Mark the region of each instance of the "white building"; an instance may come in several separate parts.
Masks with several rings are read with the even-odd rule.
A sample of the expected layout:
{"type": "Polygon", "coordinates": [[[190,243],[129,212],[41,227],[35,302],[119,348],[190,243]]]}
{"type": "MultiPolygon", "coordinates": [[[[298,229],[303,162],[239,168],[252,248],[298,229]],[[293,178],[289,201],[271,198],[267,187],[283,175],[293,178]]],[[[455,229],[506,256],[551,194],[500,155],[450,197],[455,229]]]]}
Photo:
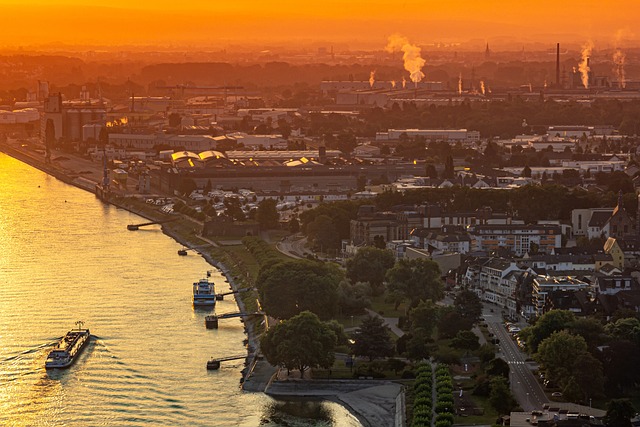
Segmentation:
{"type": "Polygon", "coordinates": [[[401,135],[406,134],[407,137],[412,139],[420,136],[429,141],[476,142],[480,140],[480,133],[477,131],[470,131],[466,129],[450,130],[420,129],[390,129],[386,132],[376,132],[376,141],[396,141],[401,139],[401,135]]]}

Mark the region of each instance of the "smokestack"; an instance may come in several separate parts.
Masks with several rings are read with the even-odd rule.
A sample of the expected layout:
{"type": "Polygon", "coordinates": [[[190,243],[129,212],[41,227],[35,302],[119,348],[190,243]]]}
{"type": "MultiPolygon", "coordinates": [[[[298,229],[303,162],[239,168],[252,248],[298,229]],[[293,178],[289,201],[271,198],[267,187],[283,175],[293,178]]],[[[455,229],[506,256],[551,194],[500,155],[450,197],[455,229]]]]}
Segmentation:
{"type": "Polygon", "coordinates": [[[556,62],[556,85],[559,89],[561,87],[560,74],[560,43],[557,43],[556,62]]]}

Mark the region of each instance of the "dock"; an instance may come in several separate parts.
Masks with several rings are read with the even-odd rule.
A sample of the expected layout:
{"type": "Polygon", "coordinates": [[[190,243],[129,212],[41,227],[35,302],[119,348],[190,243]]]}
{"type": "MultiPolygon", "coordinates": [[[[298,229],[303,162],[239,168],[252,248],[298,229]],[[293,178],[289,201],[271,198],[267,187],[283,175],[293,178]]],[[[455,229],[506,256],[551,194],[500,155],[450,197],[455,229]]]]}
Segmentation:
{"type": "Polygon", "coordinates": [[[243,288],[236,290],[223,293],[220,293],[216,294],[216,300],[220,301],[224,300],[224,296],[241,293],[244,292],[255,290],[255,288],[243,288]]]}
{"type": "Polygon", "coordinates": [[[245,359],[249,356],[245,355],[240,355],[232,356],[217,358],[213,358],[207,362],[207,369],[210,370],[216,370],[220,368],[221,362],[228,361],[245,359]]]}
{"type": "Polygon", "coordinates": [[[262,312],[245,313],[241,312],[236,312],[232,313],[227,313],[219,315],[209,315],[205,317],[205,325],[207,329],[218,329],[218,323],[220,319],[226,319],[239,317],[258,316],[263,316],[266,314],[262,312]]]}
{"type": "Polygon", "coordinates": [[[159,221],[154,221],[136,224],[131,224],[127,225],[127,229],[130,231],[135,231],[139,229],[141,227],[152,225],[168,223],[169,222],[175,221],[179,218],[173,218],[171,219],[159,221]]]}

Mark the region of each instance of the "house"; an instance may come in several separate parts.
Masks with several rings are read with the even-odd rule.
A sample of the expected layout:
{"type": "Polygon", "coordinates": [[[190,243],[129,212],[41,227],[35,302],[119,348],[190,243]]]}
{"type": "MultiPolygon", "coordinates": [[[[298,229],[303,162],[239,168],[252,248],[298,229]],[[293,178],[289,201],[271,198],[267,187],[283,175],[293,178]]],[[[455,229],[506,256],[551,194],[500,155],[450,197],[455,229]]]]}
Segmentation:
{"type": "Polygon", "coordinates": [[[620,270],[624,269],[625,263],[625,254],[619,243],[617,239],[613,237],[609,237],[606,241],[604,245],[604,252],[612,256],[612,265],[620,270]]]}

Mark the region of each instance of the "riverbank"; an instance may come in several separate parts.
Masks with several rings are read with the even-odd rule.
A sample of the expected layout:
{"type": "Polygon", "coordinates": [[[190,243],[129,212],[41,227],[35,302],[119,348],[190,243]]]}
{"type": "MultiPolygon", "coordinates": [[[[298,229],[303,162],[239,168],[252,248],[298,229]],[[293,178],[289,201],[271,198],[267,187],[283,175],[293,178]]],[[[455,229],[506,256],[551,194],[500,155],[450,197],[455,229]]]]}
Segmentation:
{"type": "MultiPolygon", "coordinates": [[[[96,186],[102,174],[102,166],[85,159],[70,155],[54,155],[51,163],[45,163],[44,153],[26,149],[17,141],[12,142],[0,142],[0,151],[63,182],[89,192],[96,195],[96,186]],[[92,178],[78,174],[78,171],[83,171],[92,178]]],[[[276,369],[258,357],[259,347],[259,338],[253,322],[243,321],[248,343],[248,361],[243,380],[243,390],[263,393],[276,369]]],[[[119,191],[103,201],[121,209],[126,210],[150,221],[160,221],[173,217],[169,215],[145,206],[141,208],[135,206],[127,197],[134,195],[119,191]]],[[[201,247],[203,243],[214,244],[199,236],[196,229],[188,235],[177,231],[175,224],[163,224],[161,228],[164,234],[187,248],[201,247]]],[[[232,290],[236,291],[243,287],[235,278],[230,268],[206,251],[197,251],[210,265],[220,270],[227,279],[232,290]]],[[[236,293],[234,297],[240,312],[248,312],[240,294],[236,293]]],[[[193,224],[191,220],[184,219],[183,229],[192,230],[201,224],[193,224]]]]}
{"type": "MultiPolygon", "coordinates": [[[[242,386],[243,390],[254,392],[263,392],[277,399],[323,399],[336,402],[348,409],[365,426],[392,425],[402,426],[403,417],[396,414],[404,414],[404,391],[383,392],[375,386],[368,386],[363,389],[346,392],[343,383],[305,381],[292,388],[296,380],[282,381],[272,381],[276,369],[258,356],[259,343],[256,328],[257,322],[247,321],[243,323],[248,340],[248,353],[249,361],[242,386]],[[391,414],[392,406],[395,422],[390,418],[380,418],[385,413],[391,414]]],[[[66,183],[95,194],[95,185],[102,175],[102,166],[71,155],[57,155],[51,164],[44,163],[44,154],[31,151],[17,143],[0,143],[0,150],[14,158],[46,173],[66,183]]],[[[220,248],[198,251],[209,264],[221,270],[228,280],[233,291],[246,286],[243,280],[246,275],[234,258],[220,248]],[[217,259],[215,255],[216,250],[225,255],[217,259]]],[[[199,225],[186,217],[185,220],[162,225],[162,232],[184,246],[192,248],[200,246],[208,241],[198,236],[194,229],[199,225]]],[[[162,220],[173,217],[131,198],[132,194],[119,193],[106,202],[152,221],[162,220]]],[[[234,294],[235,300],[240,311],[246,312],[247,310],[241,294],[234,294]]],[[[357,379],[355,383],[364,384],[357,379]]]]}

